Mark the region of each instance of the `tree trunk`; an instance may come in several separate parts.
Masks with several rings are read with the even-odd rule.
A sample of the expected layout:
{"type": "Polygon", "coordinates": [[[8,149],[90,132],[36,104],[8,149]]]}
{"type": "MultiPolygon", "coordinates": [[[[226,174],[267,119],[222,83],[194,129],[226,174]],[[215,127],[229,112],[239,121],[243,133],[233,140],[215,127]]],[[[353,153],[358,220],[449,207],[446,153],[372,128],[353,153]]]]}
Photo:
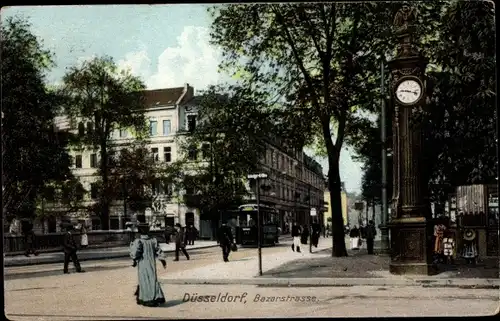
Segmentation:
{"type": "Polygon", "coordinates": [[[330,193],[330,199],[332,214],[332,233],[333,243],[332,256],[337,257],[341,257],[348,256],[346,248],[343,217],[341,199],[341,182],[340,178],[338,158],[329,157],[329,162],[328,185],[330,193]]]}
{"type": "Polygon", "coordinates": [[[370,201],[368,200],[366,200],[365,218],[365,224],[368,224],[368,213],[370,210],[370,201]]]}
{"type": "Polygon", "coordinates": [[[372,218],[371,218],[375,223],[375,200],[373,199],[371,204],[372,208],[372,218]]]}

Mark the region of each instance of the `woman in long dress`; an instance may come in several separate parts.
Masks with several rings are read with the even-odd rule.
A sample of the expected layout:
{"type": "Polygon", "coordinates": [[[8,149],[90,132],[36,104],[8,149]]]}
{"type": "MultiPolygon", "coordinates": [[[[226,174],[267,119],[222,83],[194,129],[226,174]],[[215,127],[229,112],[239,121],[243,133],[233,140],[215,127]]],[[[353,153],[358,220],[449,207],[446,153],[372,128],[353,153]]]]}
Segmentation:
{"type": "Polygon", "coordinates": [[[351,230],[349,236],[350,236],[351,250],[359,250],[360,244],[360,230],[356,227],[358,226],[354,226],[351,230]]]}
{"type": "Polygon", "coordinates": [[[157,278],[156,259],[158,258],[162,263],[164,268],[166,268],[166,263],[164,254],[162,251],[156,238],[150,237],[148,234],[150,225],[142,223],[138,225],[138,230],[140,237],[134,240],[130,246],[130,255],[138,269],[138,278],[139,284],[135,293],[137,304],[147,306],[158,306],[163,303],[165,303],[165,298],[159,282],[157,278]]]}
{"type": "Polygon", "coordinates": [[[84,223],[83,225],[82,223],[81,232],[80,230],[81,236],[81,246],[82,248],[86,248],[88,245],[88,241],[87,228],[84,223]]]}

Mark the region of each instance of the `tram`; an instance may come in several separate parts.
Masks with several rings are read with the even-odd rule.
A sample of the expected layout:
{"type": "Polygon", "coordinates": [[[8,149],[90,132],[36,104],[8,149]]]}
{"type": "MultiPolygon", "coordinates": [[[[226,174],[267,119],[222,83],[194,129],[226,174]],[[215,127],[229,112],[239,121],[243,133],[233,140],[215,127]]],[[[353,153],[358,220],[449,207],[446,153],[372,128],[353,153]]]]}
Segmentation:
{"type": "Polygon", "coordinates": [[[257,213],[257,209],[259,208],[262,229],[261,238],[261,246],[275,246],[278,241],[278,221],[279,217],[278,212],[275,208],[269,206],[261,205],[258,208],[257,204],[245,204],[238,207],[238,209],[224,212],[222,218],[232,230],[237,244],[244,246],[258,246],[257,213]]]}

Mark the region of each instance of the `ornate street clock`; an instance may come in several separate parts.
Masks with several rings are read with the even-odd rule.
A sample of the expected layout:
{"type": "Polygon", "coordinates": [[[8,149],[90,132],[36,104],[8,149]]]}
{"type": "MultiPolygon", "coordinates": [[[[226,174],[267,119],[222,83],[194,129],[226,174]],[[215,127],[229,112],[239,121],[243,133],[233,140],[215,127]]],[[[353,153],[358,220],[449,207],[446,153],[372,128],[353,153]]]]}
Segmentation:
{"type": "Polygon", "coordinates": [[[424,167],[422,156],[425,152],[422,125],[415,113],[426,105],[426,90],[424,84],[427,61],[419,52],[415,44],[415,34],[416,10],[407,5],[403,5],[396,15],[394,21],[395,31],[399,41],[396,58],[388,63],[392,78],[391,83],[391,90],[393,102],[393,193],[391,215],[391,221],[388,225],[391,231],[391,257],[390,272],[396,274],[432,274],[434,270],[432,263],[432,252],[430,248],[432,237],[431,224],[429,220],[429,206],[427,196],[427,183],[422,174],[424,167]]]}

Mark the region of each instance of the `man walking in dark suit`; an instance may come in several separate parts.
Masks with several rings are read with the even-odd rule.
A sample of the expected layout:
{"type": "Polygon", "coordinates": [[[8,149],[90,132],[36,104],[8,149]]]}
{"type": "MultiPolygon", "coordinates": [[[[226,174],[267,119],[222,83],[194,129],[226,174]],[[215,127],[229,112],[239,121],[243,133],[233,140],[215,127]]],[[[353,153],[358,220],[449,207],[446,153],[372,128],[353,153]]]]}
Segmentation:
{"type": "Polygon", "coordinates": [[[72,260],[77,272],[81,273],[86,271],[82,270],[76,253],[77,251],[77,247],[76,242],[72,233],[73,229],[73,225],[67,226],[67,230],[64,236],[63,244],[64,254],[64,273],[67,274],[69,273],[68,268],[70,258],[72,260]]]}
{"type": "Polygon", "coordinates": [[[228,258],[231,250],[231,245],[232,245],[234,241],[232,233],[231,228],[226,225],[226,222],[222,222],[222,224],[219,230],[218,236],[219,244],[222,249],[223,258],[224,262],[229,262],[228,258]]]}
{"type": "Polygon", "coordinates": [[[370,220],[368,225],[366,226],[365,231],[365,235],[367,246],[368,254],[374,254],[374,239],[376,235],[377,234],[375,225],[373,220],[370,220]]]}
{"type": "Polygon", "coordinates": [[[187,260],[190,260],[189,254],[187,252],[185,248],[186,242],[186,235],[185,230],[178,222],[175,226],[175,256],[175,260],[173,261],[179,261],[179,251],[183,251],[181,252],[186,256],[187,260]]]}

